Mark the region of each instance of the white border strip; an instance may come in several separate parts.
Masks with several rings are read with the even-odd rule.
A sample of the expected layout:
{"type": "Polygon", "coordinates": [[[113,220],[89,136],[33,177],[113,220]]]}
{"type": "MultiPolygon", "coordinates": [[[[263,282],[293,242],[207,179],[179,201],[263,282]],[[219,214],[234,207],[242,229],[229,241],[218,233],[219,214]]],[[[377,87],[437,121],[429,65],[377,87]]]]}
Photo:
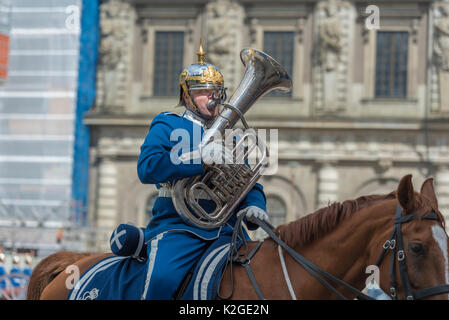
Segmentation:
{"type": "Polygon", "coordinates": [[[162,239],[165,234],[165,232],[161,233],[161,234],[157,235],[157,237],[150,241],[151,249],[150,255],[149,257],[148,268],[145,283],[144,290],[141,296],[141,300],[145,300],[149,286],[151,278],[155,263],[157,251],[158,251],[158,243],[160,239],[162,239]]]}
{"type": "Polygon", "coordinates": [[[193,291],[193,297],[194,301],[199,299],[198,294],[198,292],[202,276],[203,273],[206,268],[206,267],[209,262],[215,255],[218,251],[226,249],[224,248],[230,244],[225,244],[215,249],[206,257],[201,266],[197,274],[197,276],[195,280],[193,291]]]}
{"type": "Polygon", "coordinates": [[[231,244],[227,244],[225,248],[216,256],[210,264],[205,273],[201,284],[201,300],[207,300],[207,295],[209,283],[211,279],[212,275],[216,268],[218,263],[222,259],[224,255],[228,253],[230,245],[231,244]]]}

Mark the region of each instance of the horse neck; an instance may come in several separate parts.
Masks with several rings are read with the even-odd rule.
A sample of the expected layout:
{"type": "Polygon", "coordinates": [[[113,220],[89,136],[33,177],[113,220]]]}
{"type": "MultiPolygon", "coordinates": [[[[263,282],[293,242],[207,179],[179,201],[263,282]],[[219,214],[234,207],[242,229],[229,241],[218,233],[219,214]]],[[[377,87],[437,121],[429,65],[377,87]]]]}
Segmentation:
{"type": "MultiPolygon", "coordinates": [[[[336,277],[361,290],[365,287],[365,282],[369,275],[366,271],[367,266],[375,263],[376,255],[381,253],[381,238],[386,231],[388,225],[392,223],[394,209],[396,204],[394,200],[389,200],[375,206],[363,208],[345,220],[341,221],[334,229],[323,236],[307,245],[294,247],[295,250],[303,255],[318,266],[336,277]]],[[[319,294],[328,294],[330,298],[333,298],[332,293],[323,287],[323,291],[319,294]]],[[[354,297],[349,291],[341,290],[344,295],[349,298],[354,297]]],[[[312,280],[316,287],[316,279],[312,280]]]]}

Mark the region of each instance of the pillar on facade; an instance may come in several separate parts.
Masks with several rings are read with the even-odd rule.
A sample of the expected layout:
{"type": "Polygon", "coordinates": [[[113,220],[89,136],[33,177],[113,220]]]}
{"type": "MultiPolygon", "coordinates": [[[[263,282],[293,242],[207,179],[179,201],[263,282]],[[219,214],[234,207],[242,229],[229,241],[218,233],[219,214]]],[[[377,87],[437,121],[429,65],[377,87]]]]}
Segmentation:
{"type": "Polygon", "coordinates": [[[338,191],[338,172],[336,166],[332,163],[323,163],[320,168],[318,172],[317,195],[317,209],[325,207],[334,202],[337,201],[338,191]]]}
{"type": "Polygon", "coordinates": [[[435,185],[435,190],[438,201],[438,206],[440,211],[444,216],[447,221],[449,218],[449,166],[443,166],[438,168],[438,171],[436,172],[435,185]]]}
{"type": "Polygon", "coordinates": [[[97,215],[96,226],[102,228],[114,228],[116,224],[117,210],[117,196],[116,192],[117,180],[117,169],[115,164],[112,159],[104,158],[100,163],[98,173],[97,215]]]}

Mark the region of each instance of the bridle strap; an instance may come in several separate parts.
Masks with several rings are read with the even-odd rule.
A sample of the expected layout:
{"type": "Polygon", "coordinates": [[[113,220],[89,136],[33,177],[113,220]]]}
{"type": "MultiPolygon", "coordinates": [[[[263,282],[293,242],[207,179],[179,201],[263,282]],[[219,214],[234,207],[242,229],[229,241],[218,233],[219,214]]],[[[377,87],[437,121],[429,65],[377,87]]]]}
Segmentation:
{"type": "MultiPolygon", "coordinates": [[[[403,245],[402,232],[401,227],[403,223],[407,223],[414,220],[419,217],[419,214],[410,214],[403,216],[400,204],[398,204],[396,210],[394,221],[394,225],[392,234],[389,240],[384,243],[382,251],[375,265],[379,267],[388,249],[391,249],[390,272],[391,279],[390,282],[390,293],[393,299],[397,299],[396,264],[396,260],[397,258],[399,269],[399,273],[404,291],[405,296],[407,300],[420,299],[431,296],[449,292],[449,285],[440,285],[420,290],[416,292],[413,292],[408,275],[406,262],[405,261],[405,253],[403,245]]],[[[440,221],[436,212],[432,211],[432,212],[423,217],[423,219],[440,221]]]]}
{"type": "Polygon", "coordinates": [[[435,286],[419,290],[420,291],[415,292],[414,297],[416,299],[422,299],[427,297],[445,293],[448,293],[449,291],[449,285],[438,285],[436,286],[435,286]]]}
{"type": "Polygon", "coordinates": [[[396,234],[397,250],[397,257],[399,268],[399,275],[401,279],[404,291],[407,300],[413,300],[413,295],[410,282],[408,275],[407,268],[405,261],[405,251],[404,253],[402,234],[401,227],[402,223],[406,223],[415,219],[418,215],[412,215],[401,217],[402,210],[399,204],[396,213],[395,223],[395,227],[397,230],[396,234]]]}

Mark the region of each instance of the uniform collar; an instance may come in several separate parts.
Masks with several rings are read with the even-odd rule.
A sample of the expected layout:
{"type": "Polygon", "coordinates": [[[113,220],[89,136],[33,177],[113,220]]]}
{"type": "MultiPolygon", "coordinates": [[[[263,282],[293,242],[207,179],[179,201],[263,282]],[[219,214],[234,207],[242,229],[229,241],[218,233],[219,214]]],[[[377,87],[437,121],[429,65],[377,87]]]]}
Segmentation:
{"type": "Polygon", "coordinates": [[[188,119],[193,122],[198,124],[203,127],[208,128],[210,124],[211,123],[207,121],[192,111],[188,109],[186,109],[183,115],[183,117],[188,119]]]}

